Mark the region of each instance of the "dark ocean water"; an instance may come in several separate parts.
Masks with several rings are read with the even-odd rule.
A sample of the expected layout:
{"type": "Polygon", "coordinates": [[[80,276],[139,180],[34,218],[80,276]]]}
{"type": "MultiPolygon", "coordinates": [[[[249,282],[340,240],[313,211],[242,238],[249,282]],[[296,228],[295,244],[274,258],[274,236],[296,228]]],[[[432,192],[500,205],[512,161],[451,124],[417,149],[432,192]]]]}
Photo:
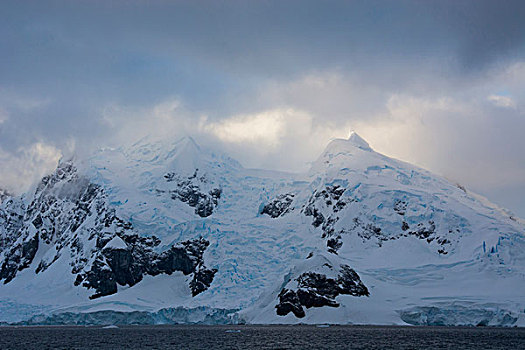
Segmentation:
{"type": "Polygon", "coordinates": [[[39,327],[0,327],[0,349],[185,349],[525,349],[525,328],[477,328],[455,327],[391,327],[361,326],[333,326],[326,328],[311,326],[128,326],[111,329],[106,329],[99,326],[85,327],[62,326],[58,327],[43,326],[39,327]]]}

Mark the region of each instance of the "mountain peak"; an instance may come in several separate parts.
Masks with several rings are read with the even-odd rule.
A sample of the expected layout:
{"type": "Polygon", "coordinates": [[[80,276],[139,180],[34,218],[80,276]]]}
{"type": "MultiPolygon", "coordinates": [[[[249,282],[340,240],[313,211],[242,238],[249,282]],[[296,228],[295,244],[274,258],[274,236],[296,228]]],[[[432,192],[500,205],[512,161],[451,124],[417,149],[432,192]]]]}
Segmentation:
{"type": "Polygon", "coordinates": [[[179,146],[180,144],[181,149],[193,149],[197,151],[201,151],[201,149],[200,147],[194,139],[190,136],[184,136],[176,142],[179,146]]]}
{"type": "Polygon", "coordinates": [[[355,156],[364,157],[372,161],[376,157],[369,157],[370,153],[374,153],[372,149],[366,141],[355,132],[352,131],[348,139],[337,138],[330,141],[323,152],[315,162],[313,162],[310,170],[310,174],[317,174],[327,168],[337,168],[336,164],[346,167],[348,162],[352,162],[355,156]]]}
{"type": "Polygon", "coordinates": [[[190,174],[194,172],[196,168],[200,168],[205,160],[202,158],[207,158],[208,154],[198,145],[192,137],[188,136],[184,136],[168,146],[169,150],[165,156],[165,161],[168,161],[168,167],[173,170],[176,169],[181,172],[190,174]]]}
{"type": "Polygon", "coordinates": [[[357,148],[364,151],[372,151],[372,149],[366,141],[360,136],[356,132],[352,131],[348,139],[333,139],[327,146],[323,154],[327,155],[332,154],[344,153],[348,152],[353,153],[355,150],[357,148]]]}
{"type": "Polygon", "coordinates": [[[353,145],[361,149],[366,150],[372,150],[367,141],[365,140],[354,131],[352,131],[349,136],[348,141],[349,142],[353,145]]]}

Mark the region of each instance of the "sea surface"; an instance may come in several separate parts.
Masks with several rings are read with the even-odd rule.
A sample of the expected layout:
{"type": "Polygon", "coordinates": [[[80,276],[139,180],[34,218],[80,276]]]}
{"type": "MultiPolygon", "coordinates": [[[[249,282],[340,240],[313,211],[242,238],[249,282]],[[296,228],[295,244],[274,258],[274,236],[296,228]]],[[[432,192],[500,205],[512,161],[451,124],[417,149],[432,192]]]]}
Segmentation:
{"type": "Polygon", "coordinates": [[[525,349],[525,328],[509,328],[427,327],[365,326],[233,326],[124,326],[120,327],[82,326],[40,326],[0,327],[0,349],[525,349]]]}

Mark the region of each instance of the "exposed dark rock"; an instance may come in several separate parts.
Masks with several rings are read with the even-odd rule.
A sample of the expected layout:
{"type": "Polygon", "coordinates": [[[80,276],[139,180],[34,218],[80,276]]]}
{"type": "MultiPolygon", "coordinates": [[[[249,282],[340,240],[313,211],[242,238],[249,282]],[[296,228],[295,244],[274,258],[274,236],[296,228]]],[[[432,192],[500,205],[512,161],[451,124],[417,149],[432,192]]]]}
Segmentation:
{"type": "Polygon", "coordinates": [[[162,253],[161,254],[151,268],[150,271],[152,275],[156,275],[162,273],[171,274],[175,271],[181,271],[185,275],[187,275],[194,271],[195,267],[194,261],[190,258],[185,249],[181,247],[171,247],[170,249],[162,253]]]}
{"type": "Polygon", "coordinates": [[[33,226],[37,229],[41,228],[41,227],[43,223],[42,219],[40,214],[38,214],[36,218],[32,221],[33,226]]]}
{"type": "Polygon", "coordinates": [[[341,248],[343,244],[341,240],[341,236],[339,236],[337,237],[328,239],[327,241],[328,251],[332,253],[337,254],[337,251],[341,248]]]}
{"type": "Polygon", "coordinates": [[[322,233],[322,238],[330,237],[334,235],[335,230],[334,227],[339,218],[339,217],[330,216],[327,220],[325,220],[322,226],[323,234],[322,233]]]}
{"type": "Polygon", "coordinates": [[[429,221],[428,223],[429,225],[428,226],[422,223],[420,223],[416,226],[417,230],[418,231],[412,231],[408,232],[409,235],[413,235],[421,239],[426,239],[430,237],[435,231],[435,225],[433,221],[429,221]]]}
{"type": "MultiPolygon", "coordinates": [[[[195,295],[207,289],[212,282],[216,270],[207,269],[204,265],[203,254],[210,243],[202,238],[174,244],[165,251],[158,253],[159,238],[152,236],[148,237],[140,236],[135,232],[131,223],[118,217],[114,208],[110,207],[106,195],[101,187],[78,175],[77,171],[72,162],[61,162],[53,174],[44,177],[38,185],[31,203],[26,208],[21,200],[13,198],[5,200],[0,207],[0,227],[5,234],[0,235],[0,249],[4,258],[0,266],[0,279],[7,283],[13,279],[18,272],[30,266],[36,254],[40,242],[54,246],[56,253],[53,258],[39,261],[35,271],[39,273],[47,269],[62,255],[64,250],[71,256],[71,272],[76,275],[74,284],[96,291],[90,298],[95,298],[116,293],[119,285],[133,286],[141,281],[145,275],[171,274],[177,270],[190,277],[192,293],[195,295]],[[107,246],[108,242],[117,237],[125,243],[115,246],[107,246]],[[85,225],[88,218],[93,218],[89,225],[85,225]],[[86,249],[95,245],[95,250],[86,249]]],[[[211,214],[210,206],[216,205],[221,193],[221,189],[215,189],[205,195],[193,191],[190,185],[180,191],[203,217],[211,214]]],[[[186,180],[195,180],[196,175],[186,180]]]]}
{"type": "Polygon", "coordinates": [[[398,214],[402,216],[406,214],[405,213],[407,208],[407,201],[397,200],[396,201],[394,204],[394,211],[398,214]]]}
{"type": "Polygon", "coordinates": [[[315,227],[319,227],[325,220],[324,216],[316,209],[314,209],[314,214],[313,212],[314,220],[312,223],[313,226],[315,227]]]}
{"type": "Polygon", "coordinates": [[[15,245],[8,251],[5,257],[0,270],[0,280],[4,279],[4,284],[8,283],[15,277],[17,272],[22,270],[30,266],[37,252],[39,244],[39,237],[37,233],[33,237],[15,245]]]}
{"type": "Polygon", "coordinates": [[[372,238],[376,238],[380,241],[379,242],[387,240],[388,238],[382,234],[382,232],[381,228],[374,225],[370,223],[369,223],[365,225],[360,224],[362,230],[358,233],[360,237],[367,240],[372,238]]]}
{"type": "Polygon", "coordinates": [[[294,194],[289,193],[287,194],[281,194],[275,199],[271,202],[265,205],[261,211],[261,214],[265,214],[271,216],[272,218],[276,218],[285,214],[291,211],[290,207],[293,201],[294,194]]]}
{"type": "MultiPolygon", "coordinates": [[[[90,271],[87,273],[85,282],[83,284],[84,287],[89,288],[94,288],[97,292],[89,297],[93,299],[103,296],[113,294],[117,292],[117,283],[115,279],[115,275],[113,271],[105,264],[100,260],[96,260],[93,264],[90,271]]],[[[78,276],[76,281],[78,281],[78,276]]]]}
{"type": "Polygon", "coordinates": [[[463,191],[464,193],[468,193],[467,192],[466,188],[462,185],[458,183],[456,183],[456,187],[463,191]]]}
{"type": "Polygon", "coordinates": [[[305,312],[295,291],[283,288],[279,295],[279,303],[276,307],[276,311],[279,316],[284,316],[291,312],[297,317],[301,318],[305,316],[305,312]]]}
{"type": "Polygon", "coordinates": [[[19,199],[9,198],[4,201],[0,208],[0,251],[12,248],[12,247],[21,235],[25,224],[24,215],[26,208],[23,202],[19,199]],[[1,232],[3,228],[4,234],[1,234],[1,232]]]}
{"type": "Polygon", "coordinates": [[[342,265],[337,279],[330,278],[325,275],[313,272],[306,272],[302,274],[296,279],[297,283],[297,291],[285,288],[282,289],[279,295],[279,302],[276,306],[277,314],[281,316],[287,315],[289,312],[293,312],[295,316],[300,318],[305,316],[303,306],[307,308],[328,306],[333,307],[337,307],[340,305],[334,300],[338,295],[345,294],[355,296],[369,296],[369,292],[366,286],[362,282],[358,274],[347,265],[342,265]]]}
{"type": "Polygon", "coordinates": [[[309,199],[307,204],[303,207],[302,212],[305,216],[313,216],[312,226],[316,227],[321,227],[322,233],[322,238],[327,238],[327,243],[328,251],[332,253],[337,253],[337,250],[340,249],[343,243],[340,236],[342,231],[336,232],[335,226],[339,219],[337,213],[341,210],[348,204],[354,201],[352,198],[343,196],[346,190],[346,189],[338,185],[326,185],[323,189],[315,191],[309,199]],[[328,216],[322,214],[327,211],[332,213],[334,213],[328,216]]]}
{"type": "Polygon", "coordinates": [[[314,291],[319,294],[331,298],[335,298],[339,293],[337,283],[334,279],[326,278],[328,276],[312,272],[307,272],[300,275],[297,279],[297,284],[299,289],[303,288],[308,289],[314,291]]]}
{"type": "Polygon", "coordinates": [[[139,282],[142,278],[143,270],[143,266],[136,264],[130,251],[126,249],[107,249],[102,253],[106,258],[106,260],[113,273],[116,282],[121,285],[129,285],[131,286],[139,282]]]}
{"type": "MultiPolygon", "coordinates": [[[[364,240],[377,239],[379,247],[384,241],[391,240],[395,240],[404,237],[412,236],[422,240],[426,240],[429,244],[435,241],[439,244],[438,251],[439,254],[446,254],[446,245],[450,245],[450,240],[437,236],[436,231],[436,226],[433,220],[426,222],[419,223],[411,228],[407,222],[403,221],[401,225],[401,228],[404,232],[396,234],[392,234],[384,233],[381,228],[371,223],[365,224],[357,217],[353,219],[354,225],[350,230],[356,232],[364,240]]],[[[453,231],[449,229],[449,234],[453,234],[453,231]]],[[[455,232],[459,232],[458,228],[455,232]]]]}
{"type": "Polygon", "coordinates": [[[344,200],[342,196],[345,191],[346,190],[338,185],[327,185],[325,188],[319,191],[315,191],[310,198],[307,205],[303,209],[303,213],[307,216],[313,216],[314,220],[312,224],[316,227],[320,226],[324,222],[324,218],[320,211],[320,207],[324,206],[327,207],[331,207],[334,212],[338,211],[345,207],[347,203],[352,200],[348,199],[344,200]]]}
{"type": "Polygon", "coordinates": [[[202,269],[195,272],[192,280],[189,285],[193,296],[195,296],[208,289],[212,282],[215,274],[219,270],[215,269],[202,269]]]}
{"type": "Polygon", "coordinates": [[[164,273],[170,275],[176,271],[180,271],[185,275],[194,274],[189,286],[194,296],[204,291],[210,286],[217,271],[216,269],[209,269],[204,266],[203,253],[210,243],[206,240],[201,238],[176,244],[160,254],[154,252],[151,247],[158,244],[156,237],[144,238],[134,235],[122,238],[128,245],[128,249],[118,248],[106,248],[102,250],[101,255],[86,274],[79,274],[75,283],[79,284],[83,282],[84,287],[95,289],[96,293],[90,297],[95,298],[116,293],[118,285],[127,285],[132,286],[141,281],[144,275],[150,275],[154,276],[164,273]]]}
{"type": "MultiPolygon", "coordinates": [[[[198,169],[196,169],[194,174],[186,178],[181,177],[174,173],[169,173],[164,176],[167,182],[176,182],[175,188],[168,192],[173,200],[179,200],[187,204],[191,207],[195,208],[195,213],[201,217],[207,217],[213,214],[214,209],[217,206],[222,194],[222,189],[218,188],[214,188],[208,192],[206,192],[201,189],[201,185],[207,182],[205,175],[197,177],[198,169]]],[[[164,191],[156,190],[159,194],[164,193],[164,191]]]]}
{"type": "MultiPolygon", "coordinates": [[[[409,219],[405,219],[409,204],[407,198],[399,199],[395,199],[391,208],[402,218],[401,225],[402,232],[394,232],[384,231],[379,225],[373,217],[365,217],[361,214],[360,216],[353,219],[353,227],[336,227],[340,217],[338,212],[343,209],[347,205],[356,201],[356,199],[349,196],[345,196],[346,189],[338,185],[327,185],[313,193],[301,211],[306,216],[312,216],[312,226],[322,229],[321,237],[326,239],[327,250],[331,253],[337,254],[343,243],[342,237],[346,234],[351,233],[355,233],[365,241],[375,240],[380,247],[386,241],[399,239],[403,237],[413,236],[428,242],[426,243],[438,242],[437,252],[440,254],[447,254],[447,249],[446,245],[451,243],[447,240],[445,244],[443,238],[436,235],[437,228],[433,220],[416,224],[409,224],[409,219]]],[[[379,205],[382,208],[384,204],[379,205]]]]}
{"type": "Polygon", "coordinates": [[[347,265],[341,265],[341,269],[340,274],[337,280],[339,287],[339,294],[348,294],[354,296],[369,296],[369,292],[366,286],[361,281],[359,276],[356,271],[352,269],[347,265]]]}
{"type": "Polygon", "coordinates": [[[338,307],[339,305],[338,303],[328,297],[320,295],[313,291],[309,290],[298,289],[297,294],[299,301],[301,305],[307,308],[328,306],[333,307],[338,307]]]}

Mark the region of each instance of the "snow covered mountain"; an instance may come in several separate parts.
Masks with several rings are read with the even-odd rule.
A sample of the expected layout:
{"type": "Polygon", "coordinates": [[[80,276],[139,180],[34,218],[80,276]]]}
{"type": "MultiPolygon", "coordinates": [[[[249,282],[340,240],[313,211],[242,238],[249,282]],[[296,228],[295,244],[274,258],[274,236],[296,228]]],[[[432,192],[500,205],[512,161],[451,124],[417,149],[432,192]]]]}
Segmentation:
{"type": "Polygon", "coordinates": [[[0,193],[0,321],[34,323],[107,323],[113,320],[126,323],[299,323],[315,323],[525,325],[525,223],[468,190],[419,168],[374,152],[362,138],[353,133],[348,140],[333,140],[305,175],[244,168],[230,157],[200,148],[190,137],[171,142],[154,142],[144,138],[130,147],[101,150],[88,159],[61,161],[54,173],[45,177],[34,189],[19,197],[0,193]]]}

